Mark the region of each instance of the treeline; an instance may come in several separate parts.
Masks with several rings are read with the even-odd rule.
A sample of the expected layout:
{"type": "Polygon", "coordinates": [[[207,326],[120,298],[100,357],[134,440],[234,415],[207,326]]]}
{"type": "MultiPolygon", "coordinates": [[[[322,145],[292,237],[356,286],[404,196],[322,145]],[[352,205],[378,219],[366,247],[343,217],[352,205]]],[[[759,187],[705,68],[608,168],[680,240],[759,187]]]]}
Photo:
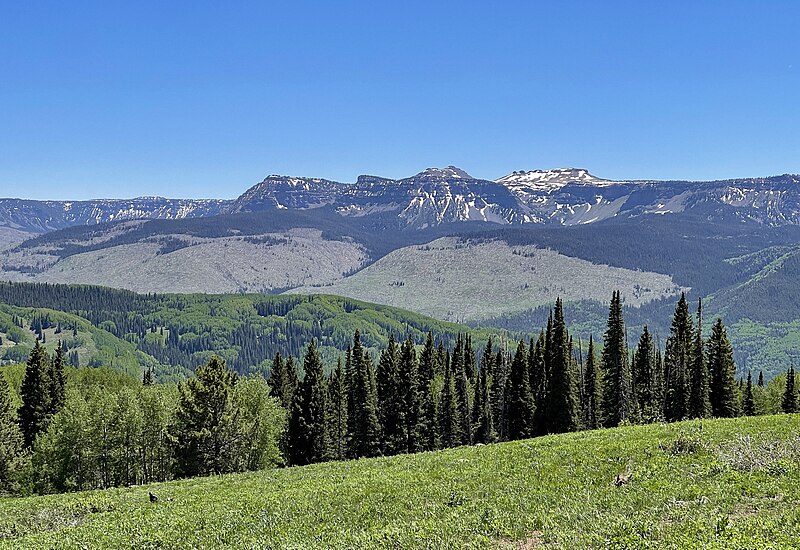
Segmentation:
{"type": "Polygon", "coordinates": [[[285,420],[285,414],[262,376],[242,377],[231,371],[216,357],[198,369],[195,376],[177,386],[152,384],[152,371],[146,370],[143,382],[105,368],[65,369],[63,348],[59,347],[52,358],[37,341],[26,365],[19,396],[22,406],[16,407],[5,377],[0,374],[0,492],[47,493],[133,485],[191,476],[254,470],[281,463],[279,443],[285,420]]]}
{"type": "Polygon", "coordinates": [[[61,347],[51,359],[37,342],[27,363],[20,391],[21,407],[16,407],[4,379],[0,380],[0,487],[5,490],[50,492],[135,484],[190,476],[251,470],[282,463],[291,465],[424,451],[634,423],[798,411],[795,373],[790,371],[766,387],[763,378],[736,380],[732,351],[722,321],[717,319],[708,338],[702,332],[702,304],[692,314],[683,295],[674,310],[670,333],[662,350],[646,326],[633,349],[629,349],[619,293],[613,293],[602,347],[573,340],[566,325],[562,302],[558,299],[545,327],[536,336],[512,344],[492,338],[478,350],[469,335],[459,336],[451,347],[429,333],[421,345],[410,336],[401,341],[391,338],[375,359],[363,345],[361,333],[356,330],[346,351],[327,375],[315,338],[307,344],[301,366],[290,356],[274,355],[268,382],[258,375],[242,379],[215,356],[179,386],[153,384],[152,370],[147,370],[141,383],[104,369],[66,369],[61,347]]]}
{"type": "Polygon", "coordinates": [[[73,314],[87,320],[93,325],[135,345],[138,350],[152,357],[162,366],[156,374],[159,380],[170,380],[207,362],[210,355],[215,354],[225,359],[228,366],[240,374],[267,373],[276,351],[296,357],[302,356],[309,341],[313,339],[329,353],[343,351],[351,340],[354,328],[363,327],[362,338],[366,346],[373,348],[385,345],[390,332],[409,334],[422,338],[429,331],[437,333],[449,348],[454,344],[457,329],[452,325],[386,306],[366,304],[341,297],[285,295],[172,295],[142,294],[93,286],[0,282],[0,303],[23,307],[47,308],[73,314]]]}
{"type": "Polygon", "coordinates": [[[477,358],[469,336],[460,337],[451,351],[429,335],[419,354],[411,338],[399,343],[392,338],[375,365],[361,344],[359,332],[329,378],[325,378],[314,340],[308,347],[304,362],[305,377],[298,383],[293,365],[276,355],[270,380],[271,390],[290,411],[284,448],[288,463],[294,464],[422,451],[633,423],[756,414],[756,402],[752,381],[737,381],[731,346],[721,320],[717,320],[708,339],[702,333],[702,308],[699,302],[695,319],[683,295],[678,303],[663,353],[646,326],[633,350],[629,351],[619,292],[613,293],[602,349],[597,350],[591,337],[585,351],[581,342],[573,342],[565,323],[562,301],[558,299],[546,325],[537,337],[519,341],[512,350],[490,339],[477,358]]]}

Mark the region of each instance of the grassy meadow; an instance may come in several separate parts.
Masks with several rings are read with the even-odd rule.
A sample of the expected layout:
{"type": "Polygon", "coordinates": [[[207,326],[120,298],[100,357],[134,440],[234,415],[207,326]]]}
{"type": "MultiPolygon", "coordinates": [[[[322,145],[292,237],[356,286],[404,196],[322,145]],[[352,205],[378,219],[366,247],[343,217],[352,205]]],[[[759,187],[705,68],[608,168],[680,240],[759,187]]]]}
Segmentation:
{"type": "Polygon", "coordinates": [[[187,480],[137,487],[38,497],[0,499],[0,548],[599,548],[800,548],[800,415],[772,416],[617,428],[436,452],[187,480]],[[148,492],[156,494],[159,502],[150,503],[148,492]]]}

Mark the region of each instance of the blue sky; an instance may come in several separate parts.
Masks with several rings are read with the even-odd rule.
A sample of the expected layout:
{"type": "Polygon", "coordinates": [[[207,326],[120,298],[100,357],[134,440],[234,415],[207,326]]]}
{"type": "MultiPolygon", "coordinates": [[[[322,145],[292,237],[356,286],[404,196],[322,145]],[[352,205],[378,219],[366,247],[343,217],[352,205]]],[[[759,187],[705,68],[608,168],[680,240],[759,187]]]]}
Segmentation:
{"type": "Polygon", "coordinates": [[[109,2],[0,0],[0,196],[64,199],[158,195],[178,197],[235,197],[268,174],[307,175],[352,182],[361,172],[401,178],[429,166],[458,165],[475,176],[494,179],[513,170],[576,166],[608,178],[709,179],[800,172],[800,42],[797,38],[800,2],[610,2],[109,2]]]}

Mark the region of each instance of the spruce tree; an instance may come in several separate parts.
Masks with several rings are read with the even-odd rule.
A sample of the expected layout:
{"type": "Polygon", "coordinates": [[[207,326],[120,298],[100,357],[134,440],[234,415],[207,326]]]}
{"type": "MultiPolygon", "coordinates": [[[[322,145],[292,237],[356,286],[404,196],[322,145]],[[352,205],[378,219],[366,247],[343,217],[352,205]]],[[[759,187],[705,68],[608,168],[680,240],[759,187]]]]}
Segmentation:
{"type": "Polygon", "coordinates": [[[294,363],[291,357],[285,361],[279,352],[275,354],[271,367],[268,383],[270,387],[270,395],[278,399],[286,411],[291,411],[292,402],[295,390],[297,386],[297,375],[294,367],[294,363]]]}
{"type": "Polygon", "coordinates": [[[549,353],[552,362],[548,368],[548,379],[547,394],[545,402],[548,408],[549,421],[547,425],[548,433],[559,433],[577,430],[579,426],[580,418],[578,395],[578,385],[577,368],[574,362],[569,338],[563,313],[563,302],[557,297],[554,313],[551,346],[549,353]]]}
{"type": "MultiPolygon", "coordinates": [[[[529,348],[528,361],[529,378],[530,382],[534,405],[533,428],[533,435],[543,435],[547,433],[549,423],[547,398],[548,394],[548,376],[545,352],[547,337],[543,329],[535,343],[531,342],[531,347],[529,348]]],[[[549,323],[549,329],[552,333],[552,322],[549,323]]]]}
{"type": "Polygon", "coordinates": [[[28,359],[22,384],[20,394],[22,405],[19,410],[19,421],[24,440],[24,444],[26,448],[32,447],[38,435],[46,430],[49,422],[51,407],[51,393],[52,383],[50,377],[50,359],[44,347],[37,340],[28,359]]]}
{"type": "Polygon", "coordinates": [[[234,388],[238,379],[237,375],[227,368],[224,360],[214,355],[206,365],[198,367],[194,377],[179,385],[178,405],[173,425],[169,428],[169,438],[174,447],[175,471],[177,477],[227,473],[235,469],[237,444],[239,434],[237,428],[237,412],[234,402],[234,388]]]}
{"type": "Polygon", "coordinates": [[[652,336],[647,325],[645,325],[635,352],[632,367],[633,391],[637,408],[643,421],[651,422],[661,416],[661,407],[658,394],[657,356],[652,336]]]}
{"type": "MultiPolygon", "coordinates": [[[[702,336],[702,301],[698,299],[697,320],[694,341],[691,349],[689,387],[688,416],[692,418],[706,418],[712,414],[712,406],[709,396],[711,392],[709,380],[709,367],[713,373],[716,366],[711,360],[706,365],[706,356],[702,336]]],[[[718,416],[715,408],[714,413],[718,416]]]]}
{"type": "Polygon", "coordinates": [[[756,413],[754,397],[753,393],[752,380],[752,376],[750,370],[748,373],[747,382],[743,399],[743,404],[742,409],[744,416],[754,416],[756,413]]]}
{"type": "Polygon", "coordinates": [[[348,430],[349,454],[351,458],[371,457],[379,454],[380,446],[380,426],[377,407],[377,395],[374,371],[371,358],[361,344],[360,333],[356,330],[354,336],[353,345],[351,353],[351,366],[352,374],[348,381],[349,394],[348,403],[348,430]]]}
{"type": "Polygon", "coordinates": [[[316,346],[316,342],[313,337],[307,348],[304,360],[304,377],[294,396],[288,427],[288,443],[287,450],[289,463],[293,465],[302,465],[321,461],[325,459],[328,451],[326,436],[326,403],[327,389],[325,385],[324,369],[316,346]]]}
{"type": "Polygon", "coordinates": [[[150,367],[146,367],[143,374],[142,381],[142,385],[145,386],[149,386],[153,385],[153,375],[152,370],[150,367]]]}
{"type": "Polygon", "coordinates": [[[417,422],[413,432],[417,450],[435,450],[438,446],[438,413],[437,409],[438,397],[434,395],[434,379],[439,369],[438,364],[438,356],[432,335],[429,331],[420,356],[416,383],[418,407],[417,422]]]}
{"type": "Polygon", "coordinates": [[[620,292],[615,290],[612,295],[607,326],[601,360],[603,375],[603,389],[602,414],[604,426],[611,427],[619,425],[623,421],[628,420],[631,408],[631,378],[620,292]]]}
{"type": "Polygon", "coordinates": [[[493,357],[491,353],[491,338],[487,346],[488,353],[484,353],[484,361],[482,361],[478,374],[477,385],[475,392],[475,397],[474,408],[476,412],[475,431],[474,441],[477,443],[490,443],[496,440],[496,434],[494,428],[490,388],[491,366],[493,362],[493,357]]]}
{"type": "Polygon", "coordinates": [[[486,369],[487,373],[487,390],[490,394],[487,398],[486,403],[491,414],[492,409],[491,396],[491,386],[494,374],[494,352],[493,348],[492,337],[489,336],[486,346],[483,351],[481,358],[480,366],[476,376],[473,404],[471,409],[472,413],[472,423],[477,434],[479,420],[481,413],[480,408],[484,405],[478,401],[483,397],[479,397],[480,371],[486,369]]]}
{"type": "Polygon", "coordinates": [[[506,391],[508,375],[508,363],[506,353],[501,349],[497,350],[493,364],[493,379],[491,387],[491,403],[493,418],[493,422],[498,439],[503,440],[507,439],[506,404],[506,391]]]}
{"type": "Polygon", "coordinates": [[[382,440],[381,448],[384,455],[393,455],[405,451],[407,447],[406,419],[407,407],[405,397],[401,392],[401,382],[399,372],[399,350],[394,335],[390,335],[387,347],[381,354],[379,359],[376,376],[377,380],[378,406],[382,440]]]}
{"type": "Polygon", "coordinates": [[[583,390],[582,394],[583,400],[582,408],[583,416],[583,424],[586,429],[595,429],[600,427],[600,416],[599,406],[602,394],[600,384],[596,358],[592,336],[590,335],[583,378],[583,390]]]}
{"type": "Polygon", "coordinates": [[[328,440],[328,457],[332,460],[345,460],[347,456],[347,392],[346,377],[343,367],[341,358],[338,358],[336,369],[332,372],[327,386],[328,390],[326,403],[328,408],[326,433],[328,440]]]}
{"type": "Polygon", "coordinates": [[[49,416],[53,416],[64,406],[66,395],[65,355],[65,351],[62,341],[58,342],[52,362],[50,364],[50,370],[48,374],[51,382],[50,397],[50,407],[48,412],[49,416]]]}
{"type": "Polygon", "coordinates": [[[440,397],[439,414],[439,426],[442,448],[456,447],[462,443],[462,425],[456,390],[455,376],[450,362],[445,362],[444,380],[440,397]]]}
{"type": "Polygon", "coordinates": [[[673,317],[670,336],[667,340],[664,358],[665,384],[664,403],[664,413],[667,421],[683,420],[688,414],[689,391],[688,386],[689,367],[693,342],[693,330],[692,321],[688,311],[688,306],[684,294],[682,293],[673,317]]]}
{"type": "Polygon", "coordinates": [[[459,429],[461,437],[460,445],[468,445],[472,443],[472,418],[470,398],[470,386],[468,368],[472,369],[474,378],[474,367],[468,367],[467,363],[474,363],[474,352],[470,349],[468,353],[466,342],[463,337],[459,336],[453,355],[452,369],[455,382],[457,406],[459,411],[458,415],[461,425],[459,429]],[[472,355],[472,359],[468,359],[467,355],[472,355]]]}
{"type": "Polygon", "coordinates": [[[13,476],[20,466],[23,450],[23,435],[19,428],[16,411],[13,406],[11,390],[2,371],[0,374],[0,493],[12,490],[14,483],[13,476]]]}
{"type": "Polygon", "coordinates": [[[513,358],[507,381],[505,402],[506,412],[507,436],[509,440],[523,439],[533,436],[534,402],[530,384],[526,350],[524,340],[520,340],[513,358]]]}
{"type": "Polygon", "coordinates": [[[757,386],[763,389],[764,385],[763,371],[759,371],[759,376],[757,386]]]}
{"type": "Polygon", "coordinates": [[[782,402],[782,411],[785,413],[795,413],[798,409],[796,385],[795,371],[792,365],[787,372],[785,387],[782,402]]]}
{"type": "Polygon", "coordinates": [[[421,409],[420,394],[417,384],[419,379],[417,357],[413,340],[409,335],[401,346],[398,368],[398,379],[399,405],[403,412],[403,424],[402,429],[403,439],[398,452],[417,452],[423,448],[416,436],[416,428],[422,413],[421,409]]]}
{"type": "Polygon", "coordinates": [[[711,396],[712,414],[716,417],[733,417],[739,415],[739,393],[735,376],[736,372],[733,356],[733,351],[721,319],[717,319],[713,327],[707,346],[709,367],[712,373],[711,390],[711,396]]]}

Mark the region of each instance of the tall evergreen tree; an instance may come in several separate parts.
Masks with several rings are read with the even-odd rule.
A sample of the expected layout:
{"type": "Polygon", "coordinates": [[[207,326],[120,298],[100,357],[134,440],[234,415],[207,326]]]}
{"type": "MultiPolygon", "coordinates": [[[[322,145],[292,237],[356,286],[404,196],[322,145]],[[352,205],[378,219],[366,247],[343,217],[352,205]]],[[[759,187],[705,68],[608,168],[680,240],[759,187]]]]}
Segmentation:
{"type": "Polygon", "coordinates": [[[16,411],[13,406],[11,391],[2,372],[0,372],[0,493],[12,490],[14,483],[13,476],[20,466],[23,449],[23,436],[18,424],[16,411]]]}
{"type": "Polygon", "coordinates": [[[632,398],[631,393],[631,377],[620,291],[613,291],[601,360],[603,372],[603,390],[602,413],[604,425],[608,427],[616,426],[629,418],[632,398]]]}
{"type": "Polygon", "coordinates": [[[664,410],[666,420],[671,421],[681,420],[689,414],[688,406],[689,397],[688,380],[688,373],[692,347],[693,343],[692,339],[693,331],[692,321],[688,311],[688,306],[684,294],[682,293],[673,317],[670,337],[667,339],[664,360],[665,381],[664,410]]]}
{"type": "Polygon", "coordinates": [[[743,404],[742,409],[744,416],[754,416],[756,413],[754,397],[753,393],[752,380],[752,376],[750,371],[748,371],[747,383],[743,399],[743,404]]]}
{"type": "Polygon", "coordinates": [[[154,384],[152,368],[150,367],[146,367],[143,374],[142,381],[142,386],[150,386],[154,384]]]}
{"type": "Polygon", "coordinates": [[[354,335],[353,347],[351,353],[352,375],[348,382],[349,391],[348,408],[348,429],[349,451],[350,456],[354,458],[377,456],[380,449],[380,426],[377,407],[377,393],[375,385],[375,376],[371,358],[362,346],[358,329],[354,335]]]}
{"type": "Polygon", "coordinates": [[[418,405],[419,412],[416,426],[414,430],[414,438],[417,443],[417,450],[435,450],[438,446],[438,413],[437,408],[438,398],[435,394],[434,379],[439,369],[438,364],[438,355],[432,335],[429,331],[422,351],[420,355],[416,387],[417,387],[418,405]]]}
{"type": "Polygon", "coordinates": [[[326,458],[328,449],[325,430],[326,426],[326,405],[327,389],[325,385],[324,369],[316,346],[316,342],[313,337],[307,348],[304,360],[304,377],[294,396],[288,427],[288,459],[291,465],[302,465],[321,461],[326,458]]]}
{"type": "Polygon", "coordinates": [[[346,377],[343,367],[341,358],[339,358],[335,369],[331,374],[328,384],[327,405],[328,409],[326,434],[328,438],[328,457],[333,460],[345,460],[347,456],[347,390],[346,377]]]}
{"type": "Polygon", "coordinates": [[[50,364],[49,376],[51,384],[50,410],[47,412],[50,416],[54,415],[64,406],[66,395],[65,355],[65,351],[62,341],[58,342],[53,359],[50,364]]]}
{"type": "Polygon", "coordinates": [[[393,455],[405,451],[407,447],[406,418],[407,408],[406,396],[401,393],[401,381],[399,373],[399,350],[394,335],[390,335],[389,341],[386,349],[381,353],[376,373],[379,411],[379,418],[381,425],[382,443],[381,447],[384,455],[393,455]]]}
{"type": "Polygon", "coordinates": [[[691,351],[690,362],[688,416],[694,418],[707,418],[713,413],[710,399],[709,367],[716,368],[713,363],[706,364],[706,355],[702,335],[702,301],[698,299],[697,318],[697,325],[694,340],[691,351]]]}
{"type": "Polygon", "coordinates": [[[597,365],[597,360],[592,336],[590,335],[583,377],[583,390],[582,394],[583,400],[582,406],[583,418],[583,424],[586,429],[595,429],[600,427],[600,405],[602,393],[601,390],[597,365]]]}
{"type": "Polygon", "coordinates": [[[546,402],[549,412],[548,433],[559,433],[577,430],[579,426],[580,418],[578,395],[578,388],[577,369],[573,359],[569,336],[564,318],[562,301],[559,297],[556,302],[553,320],[552,349],[548,351],[552,361],[548,369],[548,382],[546,402]]]}
{"type": "Polygon", "coordinates": [[[50,376],[51,370],[49,357],[44,347],[37,340],[28,359],[21,388],[21,395],[22,405],[19,410],[19,421],[26,449],[32,447],[38,435],[46,431],[49,421],[52,408],[51,401],[52,382],[50,376]]]}
{"type": "Polygon", "coordinates": [[[522,439],[533,436],[534,402],[530,384],[526,350],[524,341],[520,340],[513,358],[507,381],[506,392],[506,411],[507,437],[511,440],[522,439]]]}
{"type": "Polygon", "coordinates": [[[474,353],[470,348],[469,353],[463,336],[459,336],[453,355],[452,366],[453,375],[455,382],[457,406],[459,410],[458,415],[461,425],[459,429],[462,445],[468,445],[472,443],[472,418],[470,396],[470,386],[468,368],[473,370],[473,378],[474,376],[474,367],[468,367],[467,363],[474,363],[474,353]],[[472,355],[472,359],[468,359],[467,355],[472,355]]]}
{"type": "Polygon", "coordinates": [[[270,376],[268,381],[270,388],[270,395],[278,399],[286,411],[291,411],[294,393],[298,383],[293,361],[290,357],[286,362],[278,351],[273,359],[270,371],[270,376]]]}
{"type": "Polygon", "coordinates": [[[475,391],[474,410],[476,411],[475,418],[475,434],[474,441],[477,443],[490,443],[496,440],[496,435],[494,427],[490,388],[492,372],[492,366],[494,359],[491,349],[491,338],[489,338],[483,360],[478,373],[477,383],[475,391]]]}
{"type": "Polygon", "coordinates": [[[633,389],[636,405],[642,420],[650,422],[661,416],[661,406],[658,394],[657,356],[653,339],[646,324],[645,324],[634,355],[632,371],[633,389]]]}
{"type": "Polygon", "coordinates": [[[793,413],[797,412],[798,408],[795,372],[793,365],[787,372],[785,387],[782,402],[782,411],[785,413],[793,413]]]}
{"type": "Polygon", "coordinates": [[[487,383],[487,391],[490,393],[486,400],[486,405],[491,414],[492,409],[491,394],[491,389],[494,373],[494,358],[495,360],[492,338],[490,335],[481,357],[480,366],[476,376],[475,389],[472,409],[472,420],[474,428],[477,434],[480,415],[481,415],[480,408],[484,405],[478,401],[483,398],[478,395],[479,392],[478,387],[480,384],[480,371],[486,369],[487,383]]]}
{"type": "Polygon", "coordinates": [[[764,384],[763,371],[759,371],[759,376],[757,386],[763,388],[764,386],[764,384]]]}
{"type": "Polygon", "coordinates": [[[494,424],[498,439],[503,440],[507,439],[506,404],[506,391],[509,365],[507,360],[507,356],[503,349],[498,349],[493,363],[493,379],[491,387],[491,404],[494,424]]]}
{"type": "Polygon", "coordinates": [[[234,403],[234,388],[238,379],[237,375],[226,367],[225,361],[214,355],[206,365],[198,367],[195,376],[180,384],[179,389],[178,405],[173,425],[169,428],[169,437],[175,449],[176,473],[177,477],[227,473],[235,469],[238,438],[237,421],[237,413],[234,403]]]}
{"type": "Polygon", "coordinates": [[[716,417],[733,417],[739,414],[739,393],[735,376],[736,372],[733,356],[733,351],[721,319],[717,319],[713,327],[707,346],[708,362],[712,377],[711,384],[711,396],[712,414],[716,417]]]}
{"type": "Polygon", "coordinates": [[[399,380],[398,384],[399,400],[399,405],[403,412],[403,422],[402,433],[403,440],[398,452],[417,452],[424,448],[417,437],[416,428],[422,413],[421,409],[420,392],[418,386],[419,378],[417,356],[413,340],[409,334],[401,346],[398,366],[399,380]]]}
{"type": "Polygon", "coordinates": [[[450,362],[446,362],[442,389],[440,397],[439,414],[439,425],[441,440],[441,444],[443,448],[456,447],[462,443],[462,435],[461,433],[462,425],[458,403],[455,376],[450,362]]]}
{"type": "MultiPolygon", "coordinates": [[[[529,376],[534,405],[533,428],[533,435],[543,435],[547,433],[549,423],[547,398],[548,394],[548,366],[546,362],[546,343],[548,338],[543,329],[535,343],[531,342],[531,348],[529,348],[528,361],[529,376]]],[[[549,329],[552,333],[552,320],[549,324],[549,329]]]]}

